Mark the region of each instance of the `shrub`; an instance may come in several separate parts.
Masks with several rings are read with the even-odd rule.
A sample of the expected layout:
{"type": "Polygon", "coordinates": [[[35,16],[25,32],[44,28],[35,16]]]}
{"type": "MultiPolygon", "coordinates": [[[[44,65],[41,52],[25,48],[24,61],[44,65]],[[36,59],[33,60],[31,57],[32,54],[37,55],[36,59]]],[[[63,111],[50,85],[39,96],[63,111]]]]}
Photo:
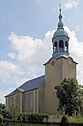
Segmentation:
{"type": "Polygon", "coordinates": [[[0,113],[0,123],[2,123],[3,119],[3,117],[0,113]]]}
{"type": "Polygon", "coordinates": [[[4,109],[0,109],[0,113],[3,117],[5,120],[5,118],[10,119],[14,118],[12,117],[12,113],[8,110],[4,109]]]}
{"type": "Polygon", "coordinates": [[[43,115],[37,114],[31,114],[28,119],[28,121],[35,123],[37,122],[41,123],[43,121],[44,117],[43,115]]]}
{"type": "Polygon", "coordinates": [[[27,121],[35,123],[41,123],[45,118],[47,120],[48,119],[48,115],[47,114],[35,113],[22,113],[18,115],[18,119],[23,121],[27,121]]]}

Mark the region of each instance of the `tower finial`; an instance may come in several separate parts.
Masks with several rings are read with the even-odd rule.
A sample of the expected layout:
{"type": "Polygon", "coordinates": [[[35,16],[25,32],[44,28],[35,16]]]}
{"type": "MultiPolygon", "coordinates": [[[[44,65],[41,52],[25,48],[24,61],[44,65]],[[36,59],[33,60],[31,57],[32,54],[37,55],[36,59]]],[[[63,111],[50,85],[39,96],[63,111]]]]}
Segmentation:
{"type": "Polygon", "coordinates": [[[62,18],[61,9],[61,3],[59,3],[60,8],[59,11],[60,11],[59,18],[58,29],[63,28],[62,18]]]}

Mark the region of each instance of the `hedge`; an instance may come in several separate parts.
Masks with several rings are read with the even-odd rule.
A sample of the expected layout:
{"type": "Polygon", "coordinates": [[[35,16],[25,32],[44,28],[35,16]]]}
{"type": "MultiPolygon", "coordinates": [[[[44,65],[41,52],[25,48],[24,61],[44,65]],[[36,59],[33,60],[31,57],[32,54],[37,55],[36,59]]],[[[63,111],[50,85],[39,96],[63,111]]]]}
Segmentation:
{"type": "Polygon", "coordinates": [[[44,118],[47,122],[48,118],[48,114],[36,113],[20,113],[19,115],[18,113],[17,120],[19,120],[31,122],[37,122],[35,123],[39,122],[40,123],[44,121],[44,118]]]}

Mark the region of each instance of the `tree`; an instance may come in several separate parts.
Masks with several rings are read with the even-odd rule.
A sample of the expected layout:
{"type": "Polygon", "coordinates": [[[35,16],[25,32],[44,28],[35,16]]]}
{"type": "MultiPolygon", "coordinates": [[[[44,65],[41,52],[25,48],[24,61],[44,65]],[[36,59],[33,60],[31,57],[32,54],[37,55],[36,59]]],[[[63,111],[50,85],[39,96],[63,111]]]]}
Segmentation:
{"type": "Polygon", "coordinates": [[[0,109],[5,109],[5,104],[0,103],[0,109]]]}
{"type": "Polygon", "coordinates": [[[83,118],[83,85],[80,85],[80,87],[81,91],[80,89],[81,96],[80,97],[82,101],[82,106],[80,108],[80,113],[83,118]]]}
{"type": "Polygon", "coordinates": [[[7,119],[12,119],[12,115],[10,111],[6,109],[0,109],[0,113],[3,117],[4,119],[9,118],[7,119]]]}
{"type": "Polygon", "coordinates": [[[11,110],[10,108],[12,116],[14,120],[16,120],[19,113],[19,109],[18,106],[14,106],[16,107],[11,107],[11,110]]]}
{"type": "Polygon", "coordinates": [[[59,104],[58,111],[66,112],[64,113],[70,116],[72,116],[74,114],[78,114],[82,105],[82,101],[81,96],[80,88],[76,79],[64,79],[61,83],[60,85],[55,87],[56,91],[56,94],[59,100],[59,104]]]}

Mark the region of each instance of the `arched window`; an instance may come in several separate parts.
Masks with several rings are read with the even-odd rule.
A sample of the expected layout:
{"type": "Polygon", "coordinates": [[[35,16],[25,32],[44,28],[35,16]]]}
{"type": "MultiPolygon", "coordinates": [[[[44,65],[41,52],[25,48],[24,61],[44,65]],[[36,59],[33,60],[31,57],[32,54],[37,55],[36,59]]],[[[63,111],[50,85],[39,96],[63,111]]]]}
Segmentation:
{"type": "Polygon", "coordinates": [[[66,40],[65,45],[66,46],[68,46],[68,42],[66,40]]]}
{"type": "Polygon", "coordinates": [[[65,45],[65,51],[68,51],[68,42],[66,40],[65,45]]]}
{"type": "Polygon", "coordinates": [[[55,41],[54,46],[54,53],[57,49],[57,41],[55,41]]]}
{"type": "Polygon", "coordinates": [[[55,41],[54,46],[55,47],[57,47],[57,41],[55,41]]]}
{"type": "Polygon", "coordinates": [[[59,43],[59,47],[60,51],[63,51],[64,47],[64,44],[62,40],[60,40],[59,43]]]}

